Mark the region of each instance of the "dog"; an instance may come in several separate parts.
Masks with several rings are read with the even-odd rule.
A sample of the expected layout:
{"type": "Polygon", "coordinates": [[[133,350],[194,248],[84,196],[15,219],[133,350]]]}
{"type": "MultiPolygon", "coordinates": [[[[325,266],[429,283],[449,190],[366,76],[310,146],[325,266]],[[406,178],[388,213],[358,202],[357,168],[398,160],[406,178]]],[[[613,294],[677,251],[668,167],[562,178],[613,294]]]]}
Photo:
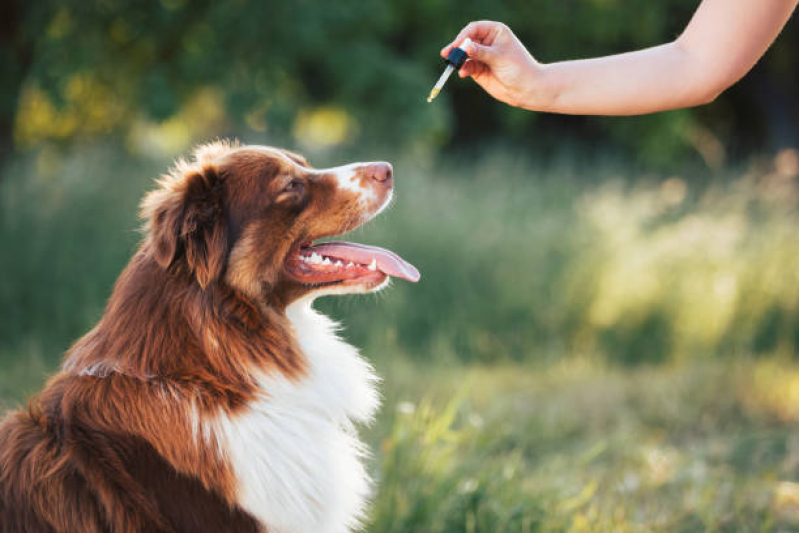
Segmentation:
{"type": "Polygon", "coordinates": [[[360,527],[371,488],[363,462],[366,451],[354,428],[373,419],[379,403],[376,374],[356,350],[336,336],[336,324],[311,308],[317,296],[378,291],[394,277],[418,281],[419,271],[395,254],[380,248],[344,242],[314,242],[348,232],[381,213],[393,198],[393,174],[388,163],[359,163],[328,169],[314,169],[302,156],[287,150],[219,141],[198,147],[190,160],[179,160],[142,202],[144,240],[120,276],[99,323],[68,350],[60,370],[26,409],[10,413],[0,424],[0,530],[4,532],[346,532],[360,527]]]}

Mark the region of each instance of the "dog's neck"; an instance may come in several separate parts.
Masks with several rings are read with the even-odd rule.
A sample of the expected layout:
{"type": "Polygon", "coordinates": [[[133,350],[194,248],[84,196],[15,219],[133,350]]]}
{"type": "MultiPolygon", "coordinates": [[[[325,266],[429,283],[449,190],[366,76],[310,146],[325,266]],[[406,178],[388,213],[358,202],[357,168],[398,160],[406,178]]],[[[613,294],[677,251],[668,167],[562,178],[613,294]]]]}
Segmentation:
{"type": "Polygon", "coordinates": [[[141,379],[173,379],[193,381],[212,387],[215,382],[226,391],[238,391],[230,401],[245,400],[255,389],[255,374],[276,370],[292,380],[301,377],[306,371],[304,359],[294,340],[291,326],[284,312],[254,301],[222,283],[214,283],[203,290],[186,274],[165,271],[152,260],[145,250],[140,250],[119,278],[107,305],[103,319],[68,351],[63,367],[68,373],[99,376],[118,373],[141,379]],[[129,331],[143,332],[131,342],[129,331]]]}

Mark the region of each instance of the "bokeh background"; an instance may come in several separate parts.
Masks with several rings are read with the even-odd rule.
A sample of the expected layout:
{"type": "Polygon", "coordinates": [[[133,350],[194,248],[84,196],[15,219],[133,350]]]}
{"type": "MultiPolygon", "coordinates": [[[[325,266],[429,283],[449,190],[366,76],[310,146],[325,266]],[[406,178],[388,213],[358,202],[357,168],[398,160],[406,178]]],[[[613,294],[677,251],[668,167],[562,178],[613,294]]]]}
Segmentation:
{"type": "Polygon", "coordinates": [[[138,200],[175,158],[203,140],[225,137],[301,150],[318,167],[379,158],[393,162],[397,179],[397,204],[351,239],[390,247],[418,266],[424,276],[418,286],[400,282],[378,296],[321,300],[317,306],[345,323],[344,336],[359,346],[383,376],[384,406],[377,423],[365,432],[375,454],[370,467],[379,483],[367,529],[374,532],[581,531],[799,531],[799,53],[799,22],[794,19],[758,66],[740,83],[706,107],[634,118],[561,117],[520,111],[493,101],[468,80],[452,80],[432,105],[424,100],[442,68],[438,51],[467,21],[484,18],[505,21],[543,62],[625,51],[664,42],[678,35],[698,3],[694,0],[474,0],[211,1],[207,0],[5,0],[0,8],[0,404],[9,409],[29,397],[57,367],[64,350],[99,319],[113,282],[140,240],[138,200]]]}

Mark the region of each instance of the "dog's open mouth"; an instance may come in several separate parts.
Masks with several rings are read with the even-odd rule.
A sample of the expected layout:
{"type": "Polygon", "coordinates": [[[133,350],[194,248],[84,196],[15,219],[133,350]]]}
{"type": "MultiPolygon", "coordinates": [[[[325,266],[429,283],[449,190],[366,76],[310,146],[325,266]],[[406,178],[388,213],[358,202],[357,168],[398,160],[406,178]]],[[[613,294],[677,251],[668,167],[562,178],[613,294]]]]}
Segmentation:
{"type": "Polygon", "coordinates": [[[286,271],[294,279],[306,284],[359,283],[384,280],[386,276],[397,277],[416,283],[421,277],[416,268],[393,252],[379,247],[340,241],[322,243],[315,245],[302,245],[290,256],[286,263],[286,271]]]}

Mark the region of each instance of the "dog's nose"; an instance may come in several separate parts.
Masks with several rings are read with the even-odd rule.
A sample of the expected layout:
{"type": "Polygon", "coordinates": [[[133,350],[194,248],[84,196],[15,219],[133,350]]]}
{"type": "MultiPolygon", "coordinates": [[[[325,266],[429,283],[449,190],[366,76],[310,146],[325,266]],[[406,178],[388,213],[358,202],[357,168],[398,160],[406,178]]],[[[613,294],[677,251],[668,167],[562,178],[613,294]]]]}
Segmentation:
{"type": "Polygon", "coordinates": [[[367,173],[372,179],[390,186],[393,176],[393,170],[391,164],[383,162],[370,164],[367,169],[367,173]]]}

